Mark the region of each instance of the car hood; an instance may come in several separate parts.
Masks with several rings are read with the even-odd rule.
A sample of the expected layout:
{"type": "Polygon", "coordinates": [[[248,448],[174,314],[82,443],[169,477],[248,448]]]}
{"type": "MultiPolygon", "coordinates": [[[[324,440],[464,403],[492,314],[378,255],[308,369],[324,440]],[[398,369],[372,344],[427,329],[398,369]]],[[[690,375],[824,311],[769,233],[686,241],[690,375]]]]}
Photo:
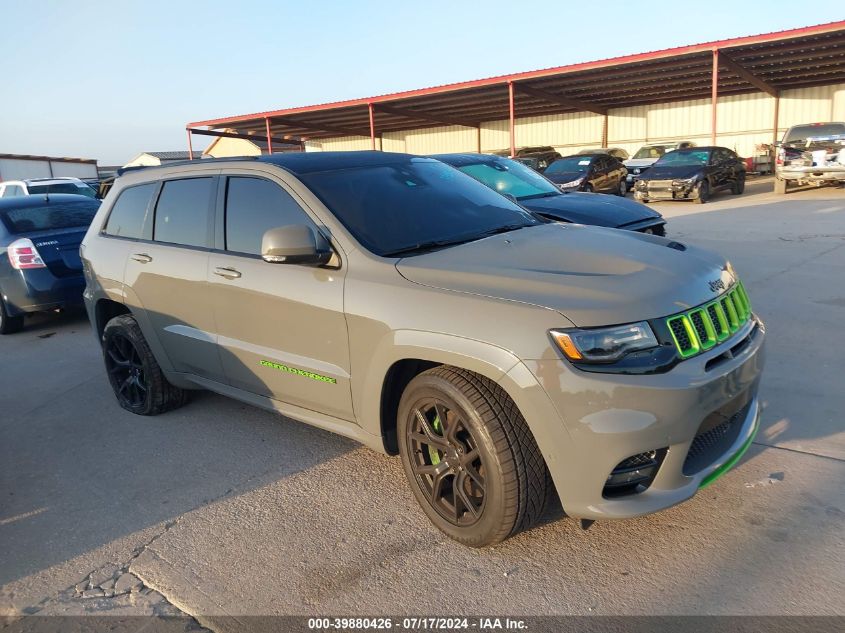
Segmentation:
{"type": "Polygon", "coordinates": [[[647,220],[661,218],[660,214],[652,210],[643,204],[632,200],[613,195],[576,192],[572,192],[548,197],[520,200],[520,204],[532,211],[564,221],[615,228],[647,220]]]}
{"type": "Polygon", "coordinates": [[[544,175],[550,180],[555,183],[565,183],[581,179],[588,175],[584,172],[571,171],[573,172],[558,172],[551,174],[544,172],[544,175]]]}
{"type": "Polygon", "coordinates": [[[408,280],[426,286],[536,305],[558,311],[577,326],[585,327],[628,323],[674,314],[703,303],[716,296],[709,283],[721,279],[726,287],[734,280],[726,263],[720,256],[692,247],[678,250],[669,245],[674,243],[664,238],[612,229],[555,223],[548,223],[421,255],[402,259],[397,264],[398,272],[408,280]]]}
{"type": "Polygon", "coordinates": [[[654,165],[648,170],[647,174],[644,178],[648,180],[653,179],[669,180],[672,179],[688,179],[702,174],[704,170],[704,166],[666,166],[654,165]]]}
{"type": "Polygon", "coordinates": [[[647,158],[643,159],[628,159],[622,163],[628,168],[643,167],[647,167],[652,165],[659,159],[655,158],[647,158]]]}

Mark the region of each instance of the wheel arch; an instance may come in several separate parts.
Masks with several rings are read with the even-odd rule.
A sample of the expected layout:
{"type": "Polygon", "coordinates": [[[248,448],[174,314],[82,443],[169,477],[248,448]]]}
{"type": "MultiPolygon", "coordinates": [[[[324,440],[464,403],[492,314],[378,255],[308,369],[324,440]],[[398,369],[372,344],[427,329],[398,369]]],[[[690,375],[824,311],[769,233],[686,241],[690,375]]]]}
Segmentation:
{"type": "Polygon", "coordinates": [[[124,303],[116,301],[110,298],[100,298],[96,303],[94,307],[94,325],[98,339],[101,340],[106,325],[109,321],[117,316],[128,314],[132,314],[131,310],[124,303]]]}
{"type": "Polygon", "coordinates": [[[471,371],[497,382],[520,361],[511,352],[482,341],[444,334],[406,330],[394,332],[378,346],[374,352],[365,378],[357,384],[353,397],[360,406],[356,406],[360,423],[367,432],[381,436],[386,454],[396,454],[398,447],[396,440],[396,415],[402,393],[412,379],[427,369],[440,365],[447,365],[471,371]]]}

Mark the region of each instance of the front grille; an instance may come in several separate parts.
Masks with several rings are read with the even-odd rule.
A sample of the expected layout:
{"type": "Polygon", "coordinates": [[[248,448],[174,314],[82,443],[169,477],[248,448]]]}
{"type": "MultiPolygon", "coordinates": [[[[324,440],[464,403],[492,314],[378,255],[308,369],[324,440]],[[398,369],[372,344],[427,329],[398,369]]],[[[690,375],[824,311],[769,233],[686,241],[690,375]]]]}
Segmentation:
{"type": "Polygon", "coordinates": [[[726,419],[723,413],[717,412],[708,417],[702,424],[691,445],[683,466],[683,474],[689,476],[699,472],[712,464],[727,451],[739,435],[742,427],[742,423],[747,415],[751,404],[750,400],[738,411],[726,419]]]}
{"type": "Polygon", "coordinates": [[[751,308],[749,299],[742,283],[738,281],[734,286],[713,302],[693,309],[681,314],[668,317],[666,321],[678,352],[683,360],[709,349],[731,337],[747,322],[751,315],[751,308]]]}

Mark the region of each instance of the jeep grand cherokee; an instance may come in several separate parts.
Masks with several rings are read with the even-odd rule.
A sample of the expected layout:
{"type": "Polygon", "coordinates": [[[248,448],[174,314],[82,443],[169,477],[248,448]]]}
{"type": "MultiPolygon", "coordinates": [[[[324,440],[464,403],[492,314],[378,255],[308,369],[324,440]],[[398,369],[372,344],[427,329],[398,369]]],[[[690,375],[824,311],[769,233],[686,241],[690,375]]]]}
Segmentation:
{"type": "Polygon", "coordinates": [[[660,237],[619,230],[543,221],[474,179],[438,161],[404,154],[354,152],[294,154],[204,161],[135,171],[117,179],[82,244],[88,312],[102,347],[108,377],[120,406],[139,415],[159,414],[185,403],[186,390],[206,388],[343,435],[386,453],[399,455],[413,493],[432,522],[449,536],[474,547],[498,542],[534,523],[555,490],[567,514],[587,520],[635,517],[685,501],[731,466],[749,445],[758,427],[758,382],[762,371],[764,328],[732,266],[716,255],[660,237]]]}

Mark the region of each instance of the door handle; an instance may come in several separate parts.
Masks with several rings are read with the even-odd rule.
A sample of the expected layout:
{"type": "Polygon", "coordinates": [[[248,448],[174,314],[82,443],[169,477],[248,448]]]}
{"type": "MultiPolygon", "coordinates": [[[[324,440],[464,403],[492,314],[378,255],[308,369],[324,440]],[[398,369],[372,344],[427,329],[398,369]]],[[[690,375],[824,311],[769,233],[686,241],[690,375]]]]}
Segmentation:
{"type": "Polygon", "coordinates": [[[241,277],[241,273],[234,268],[224,267],[218,267],[214,269],[214,274],[228,279],[236,279],[241,277]]]}
{"type": "Polygon", "coordinates": [[[140,263],[144,264],[152,262],[153,258],[147,254],[143,253],[136,253],[131,256],[131,259],[140,263]]]}

